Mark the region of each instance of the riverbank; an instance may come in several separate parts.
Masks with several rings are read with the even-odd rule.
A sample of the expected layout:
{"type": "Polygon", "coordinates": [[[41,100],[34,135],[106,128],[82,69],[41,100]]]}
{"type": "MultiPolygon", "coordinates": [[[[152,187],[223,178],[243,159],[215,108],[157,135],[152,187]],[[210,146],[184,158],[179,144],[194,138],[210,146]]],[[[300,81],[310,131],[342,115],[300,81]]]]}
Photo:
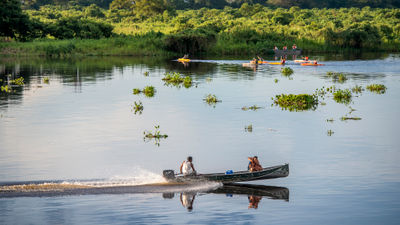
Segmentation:
{"type": "MultiPolygon", "coordinates": [[[[60,40],[44,39],[27,42],[0,42],[0,55],[13,56],[37,56],[58,57],[81,56],[159,56],[176,57],[182,55],[182,50],[174,51],[169,50],[168,44],[169,36],[163,35],[156,36],[154,35],[147,35],[137,36],[117,37],[98,39],[82,39],[60,40]]],[[[274,41],[268,40],[255,43],[242,41],[240,42],[226,41],[222,39],[217,39],[212,43],[208,43],[199,51],[190,51],[189,46],[199,44],[195,38],[194,40],[186,41],[187,48],[191,55],[200,56],[235,56],[246,55],[251,56],[256,54],[261,55],[273,55],[272,46],[274,41]]],[[[397,52],[400,48],[400,44],[384,44],[374,49],[367,48],[361,49],[341,48],[307,40],[296,40],[297,46],[302,49],[305,54],[322,53],[361,52],[361,51],[372,52],[397,52]]]]}

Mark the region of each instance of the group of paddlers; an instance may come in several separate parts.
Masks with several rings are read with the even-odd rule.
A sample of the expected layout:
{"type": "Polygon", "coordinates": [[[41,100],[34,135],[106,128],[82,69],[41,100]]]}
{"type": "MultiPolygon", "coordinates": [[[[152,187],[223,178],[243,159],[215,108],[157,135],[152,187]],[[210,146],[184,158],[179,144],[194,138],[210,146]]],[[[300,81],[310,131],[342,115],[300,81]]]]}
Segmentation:
{"type": "MultiPolygon", "coordinates": [[[[292,46],[292,50],[297,50],[297,48],[296,44],[293,44],[292,46]]],[[[282,50],[287,50],[287,46],[283,46],[282,50]]],[[[277,46],[274,46],[274,50],[279,50],[277,46]]]]}

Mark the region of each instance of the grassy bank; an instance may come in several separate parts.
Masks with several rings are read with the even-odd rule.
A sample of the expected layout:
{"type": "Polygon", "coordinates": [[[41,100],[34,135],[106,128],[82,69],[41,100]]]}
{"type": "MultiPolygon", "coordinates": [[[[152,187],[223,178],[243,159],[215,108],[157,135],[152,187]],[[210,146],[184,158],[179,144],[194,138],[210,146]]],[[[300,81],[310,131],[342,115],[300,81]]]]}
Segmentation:
{"type": "MultiPolygon", "coordinates": [[[[0,55],[27,56],[42,56],[55,57],[78,56],[172,56],[180,56],[184,51],[176,51],[168,49],[165,36],[144,35],[140,36],[118,37],[98,39],[83,39],[57,40],[45,39],[28,42],[0,42],[0,55]]],[[[212,43],[206,43],[204,47],[203,51],[194,52],[190,51],[191,42],[186,43],[186,47],[192,56],[232,56],[245,55],[252,56],[256,54],[263,55],[268,55],[273,54],[272,47],[274,42],[270,40],[255,43],[228,41],[222,39],[218,39],[212,43]]],[[[371,49],[367,48],[363,49],[345,48],[340,49],[333,46],[326,45],[322,43],[305,40],[292,40],[302,47],[305,53],[329,53],[352,52],[362,51],[383,52],[395,52],[400,49],[400,45],[382,45],[378,48],[371,49]]]]}

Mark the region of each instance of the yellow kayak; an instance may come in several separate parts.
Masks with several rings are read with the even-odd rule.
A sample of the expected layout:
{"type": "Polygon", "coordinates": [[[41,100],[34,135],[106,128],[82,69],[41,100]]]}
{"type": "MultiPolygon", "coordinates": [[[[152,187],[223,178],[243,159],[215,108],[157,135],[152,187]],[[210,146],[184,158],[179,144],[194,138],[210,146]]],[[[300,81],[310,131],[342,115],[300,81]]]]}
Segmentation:
{"type": "Polygon", "coordinates": [[[270,62],[267,64],[274,65],[282,65],[285,63],[279,62],[270,62]]]}
{"type": "Polygon", "coordinates": [[[183,62],[190,62],[190,59],[180,58],[178,58],[178,61],[183,62]]]}
{"type": "Polygon", "coordinates": [[[267,64],[269,62],[265,61],[258,61],[258,64],[267,64]]]}

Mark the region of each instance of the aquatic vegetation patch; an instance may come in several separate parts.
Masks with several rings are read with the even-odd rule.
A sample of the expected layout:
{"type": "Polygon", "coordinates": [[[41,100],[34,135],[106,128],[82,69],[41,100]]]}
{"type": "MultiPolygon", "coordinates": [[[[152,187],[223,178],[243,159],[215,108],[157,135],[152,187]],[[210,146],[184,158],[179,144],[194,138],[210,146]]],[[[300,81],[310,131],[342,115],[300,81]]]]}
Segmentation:
{"type": "Polygon", "coordinates": [[[332,136],[334,133],[331,129],[327,131],[327,136],[332,136]]]}
{"type": "Polygon", "coordinates": [[[157,126],[154,126],[155,130],[154,133],[150,131],[145,131],[143,132],[144,136],[144,141],[147,141],[153,139],[155,140],[155,144],[158,146],[160,146],[160,139],[164,139],[168,138],[168,135],[166,134],[161,134],[161,132],[159,130],[160,126],[159,125],[155,125],[157,126]]]}
{"type": "Polygon", "coordinates": [[[283,94],[279,95],[276,95],[274,99],[273,98],[275,105],[279,105],[282,109],[292,111],[315,110],[317,108],[318,104],[318,96],[315,94],[310,95],[308,94],[297,94],[299,95],[291,94],[283,94]]]}
{"type": "Polygon", "coordinates": [[[327,72],[327,76],[332,78],[333,83],[334,82],[343,83],[347,80],[348,80],[347,76],[342,73],[331,72],[327,72]]]}
{"type": "Polygon", "coordinates": [[[12,89],[11,90],[11,86],[7,85],[3,85],[2,87],[1,85],[1,92],[10,93],[11,93],[12,89]]]}
{"type": "Polygon", "coordinates": [[[325,121],[329,122],[333,123],[334,121],[334,119],[332,118],[328,119],[325,121]]]}
{"type": "Polygon", "coordinates": [[[223,102],[217,98],[216,95],[211,94],[207,94],[209,95],[206,95],[204,99],[203,99],[206,103],[210,105],[214,105],[219,102],[223,102]]]}
{"type": "Polygon", "coordinates": [[[387,88],[386,87],[385,85],[381,84],[370,84],[372,85],[367,85],[366,88],[371,92],[373,92],[379,94],[383,94],[385,93],[387,88]]]}
{"type": "Polygon", "coordinates": [[[156,91],[154,87],[152,86],[146,86],[143,90],[136,88],[133,89],[133,94],[136,95],[142,93],[147,97],[152,97],[154,96],[156,91]]]}
{"type": "Polygon", "coordinates": [[[148,71],[144,72],[143,76],[144,75],[145,76],[149,76],[149,72],[148,71]]]}
{"type": "Polygon", "coordinates": [[[344,116],[340,118],[342,120],[340,121],[354,120],[361,120],[361,118],[359,117],[350,117],[344,116]]]}
{"type": "Polygon", "coordinates": [[[279,80],[278,79],[274,79],[274,82],[277,83],[278,83],[279,80]]]}
{"type": "Polygon", "coordinates": [[[175,73],[166,73],[164,78],[161,79],[166,83],[164,84],[180,87],[180,85],[182,85],[187,88],[191,87],[192,85],[192,81],[191,77],[187,76],[185,77],[183,76],[179,73],[173,72],[175,73]]]}
{"type": "Polygon", "coordinates": [[[145,95],[145,96],[149,97],[153,97],[155,93],[155,88],[152,86],[146,86],[142,91],[145,95]]]}
{"type": "Polygon", "coordinates": [[[362,86],[357,85],[355,86],[351,89],[352,92],[358,94],[363,93],[361,92],[365,90],[362,88],[362,86]]]}
{"type": "Polygon", "coordinates": [[[132,111],[134,111],[134,114],[138,114],[136,113],[142,114],[144,108],[142,102],[140,101],[137,103],[135,100],[133,107],[132,106],[132,111]]]}
{"type": "Polygon", "coordinates": [[[352,99],[352,95],[350,90],[348,89],[343,90],[339,89],[333,93],[333,99],[338,103],[348,104],[350,103],[352,99]]]}
{"type": "Polygon", "coordinates": [[[282,75],[287,76],[289,76],[293,74],[293,72],[294,72],[292,68],[288,67],[283,67],[285,68],[281,68],[281,71],[282,75]]]}
{"type": "Polygon", "coordinates": [[[262,108],[263,107],[256,106],[258,105],[254,105],[249,107],[243,106],[241,109],[244,111],[251,110],[255,111],[262,108]]]}
{"type": "Polygon", "coordinates": [[[13,80],[8,81],[12,84],[14,84],[19,86],[23,86],[24,84],[24,79],[25,78],[21,77],[13,80]]]}
{"type": "Polygon", "coordinates": [[[49,77],[44,77],[43,79],[43,83],[49,84],[49,77]]]}

